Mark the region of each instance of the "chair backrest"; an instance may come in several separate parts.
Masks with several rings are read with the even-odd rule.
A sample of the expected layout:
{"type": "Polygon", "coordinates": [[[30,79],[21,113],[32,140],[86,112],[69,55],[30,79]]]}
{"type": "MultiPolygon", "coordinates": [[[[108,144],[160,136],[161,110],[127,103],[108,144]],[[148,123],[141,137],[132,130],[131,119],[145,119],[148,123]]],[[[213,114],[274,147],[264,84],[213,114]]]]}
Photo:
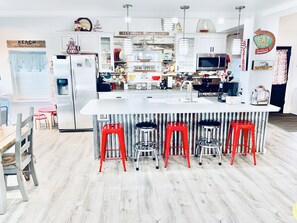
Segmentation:
{"type": "Polygon", "coordinates": [[[32,155],[33,153],[33,123],[34,109],[32,106],[30,109],[29,115],[26,119],[22,120],[22,115],[21,113],[17,114],[16,132],[15,149],[15,155],[16,165],[18,168],[22,168],[26,166],[30,161],[30,156],[25,157],[27,156],[25,155],[32,155]]]}
{"type": "Polygon", "coordinates": [[[6,106],[1,106],[0,121],[0,125],[1,125],[5,124],[7,127],[8,123],[8,107],[6,106]]]}

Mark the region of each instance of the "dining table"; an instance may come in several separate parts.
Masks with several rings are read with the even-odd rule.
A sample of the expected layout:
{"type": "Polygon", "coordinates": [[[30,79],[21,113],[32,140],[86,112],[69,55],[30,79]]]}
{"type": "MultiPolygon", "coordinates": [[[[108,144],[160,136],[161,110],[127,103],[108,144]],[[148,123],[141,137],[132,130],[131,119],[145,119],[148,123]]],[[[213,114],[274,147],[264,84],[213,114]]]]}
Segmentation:
{"type": "Polygon", "coordinates": [[[4,176],[2,161],[2,154],[14,145],[16,137],[16,127],[14,126],[0,126],[0,215],[1,215],[5,214],[7,207],[7,203],[6,186],[4,176]]]}

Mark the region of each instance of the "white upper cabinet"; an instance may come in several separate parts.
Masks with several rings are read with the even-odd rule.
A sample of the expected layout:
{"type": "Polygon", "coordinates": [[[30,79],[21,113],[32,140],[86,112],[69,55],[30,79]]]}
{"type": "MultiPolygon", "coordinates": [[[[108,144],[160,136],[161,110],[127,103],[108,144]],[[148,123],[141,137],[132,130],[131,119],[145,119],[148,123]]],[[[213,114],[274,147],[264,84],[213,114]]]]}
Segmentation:
{"type": "Polygon", "coordinates": [[[110,72],[114,71],[114,56],[113,33],[107,33],[85,32],[66,32],[61,34],[60,35],[60,49],[62,53],[66,53],[69,43],[69,41],[74,41],[75,45],[78,47],[79,53],[94,53],[98,54],[99,60],[99,72],[110,72]]]}
{"type": "Polygon", "coordinates": [[[113,41],[114,43],[113,34],[111,33],[100,33],[99,36],[99,71],[102,72],[110,72],[114,71],[114,48],[113,41]]]}
{"type": "Polygon", "coordinates": [[[60,44],[61,52],[66,53],[66,51],[68,47],[69,41],[74,41],[76,46],[78,46],[79,53],[97,53],[98,51],[98,34],[94,33],[86,32],[71,32],[67,33],[64,33],[60,35],[60,40],[61,46],[60,44]]]}
{"type": "Polygon", "coordinates": [[[179,52],[179,40],[184,37],[180,34],[177,34],[176,37],[175,42],[176,68],[176,72],[195,72],[196,70],[196,47],[197,49],[196,42],[196,36],[194,35],[186,34],[185,38],[188,39],[188,50],[187,54],[183,54],[179,52]]]}
{"type": "Polygon", "coordinates": [[[78,43],[80,47],[80,53],[94,53],[98,52],[98,46],[97,35],[93,33],[88,34],[78,35],[78,43]]]}
{"type": "Polygon", "coordinates": [[[74,41],[75,44],[78,45],[78,36],[75,34],[61,34],[60,37],[60,48],[61,52],[66,53],[66,51],[68,47],[68,45],[70,41],[74,41]]]}
{"type": "Polygon", "coordinates": [[[197,53],[218,53],[218,54],[222,53],[226,53],[226,43],[227,39],[225,34],[198,34],[197,37],[197,53]]]}

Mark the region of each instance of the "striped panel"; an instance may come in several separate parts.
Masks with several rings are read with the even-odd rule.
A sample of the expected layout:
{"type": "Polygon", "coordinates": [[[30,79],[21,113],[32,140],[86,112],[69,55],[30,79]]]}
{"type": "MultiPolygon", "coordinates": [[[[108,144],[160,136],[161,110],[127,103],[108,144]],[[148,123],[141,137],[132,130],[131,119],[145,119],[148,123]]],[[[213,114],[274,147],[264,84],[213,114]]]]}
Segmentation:
{"type": "MultiPolygon", "coordinates": [[[[135,125],[139,122],[150,121],[157,124],[157,133],[152,135],[151,136],[152,140],[156,141],[159,147],[159,155],[163,154],[166,124],[167,122],[178,121],[184,122],[188,124],[189,142],[190,154],[194,156],[194,152],[197,140],[201,137],[206,137],[206,133],[201,128],[198,124],[199,121],[207,119],[215,120],[221,122],[221,125],[219,129],[215,130],[213,136],[222,142],[223,151],[225,147],[227,135],[229,128],[230,121],[235,120],[247,120],[252,122],[255,124],[256,138],[256,149],[257,153],[265,153],[265,140],[268,117],[268,112],[228,112],[226,113],[182,113],[152,114],[127,114],[123,115],[119,114],[115,115],[107,115],[109,122],[96,121],[92,122],[97,125],[97,130],[94,131],[94,149],[95,159],[99,158],[98,152],[100,147],[100,135],[103,125],[107,123],[120,123],[124,125],[126,149],[128,157],[134,157],[134,144],[141,139],[140,133],[136,131],[135,125]]],[[[182,154],[183,150],[176,147],[181,146],[181,136],[179,133],[175,132],[172,137],[171,146],[172,144],[171,154],[176,155],[182,154]]],[[[108,141],[108,149],[117,149],[119,145],[117,135],[110,135],[108,141]]],[[[112,158],[121,156],[120,155],[119,151],[111,151],[107,152],[107,157],[112,158]]],[[[243,153],[243,148],[239,146],[238,151],[243,153]]],[[[243,144],[242,134],[240,137],[240,144],[243,144]]],[[[210,154],[211,150],[207,150],[205,154],[210,154]]],[[[93,120],[97,120],[96,115],[93,120]]],[[[248,140],[252,140],[250,136],[248,140]]]]}

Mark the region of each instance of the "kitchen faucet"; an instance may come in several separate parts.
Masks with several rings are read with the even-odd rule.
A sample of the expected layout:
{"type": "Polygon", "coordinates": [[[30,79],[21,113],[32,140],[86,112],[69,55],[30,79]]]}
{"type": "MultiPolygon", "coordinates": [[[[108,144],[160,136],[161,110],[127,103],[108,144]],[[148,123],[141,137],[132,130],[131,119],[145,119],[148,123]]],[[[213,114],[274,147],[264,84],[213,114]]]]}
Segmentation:
{"type": "Polygon", "coordinates": [[[191,92],[190,93],[190,102],[193,102],[192,90],[193,88],[193,81],[187,80],[183,81],[183,82],[180,88],[180,89],[182,92],[183,86],[187,84],[187,91],[191,92]]]}

